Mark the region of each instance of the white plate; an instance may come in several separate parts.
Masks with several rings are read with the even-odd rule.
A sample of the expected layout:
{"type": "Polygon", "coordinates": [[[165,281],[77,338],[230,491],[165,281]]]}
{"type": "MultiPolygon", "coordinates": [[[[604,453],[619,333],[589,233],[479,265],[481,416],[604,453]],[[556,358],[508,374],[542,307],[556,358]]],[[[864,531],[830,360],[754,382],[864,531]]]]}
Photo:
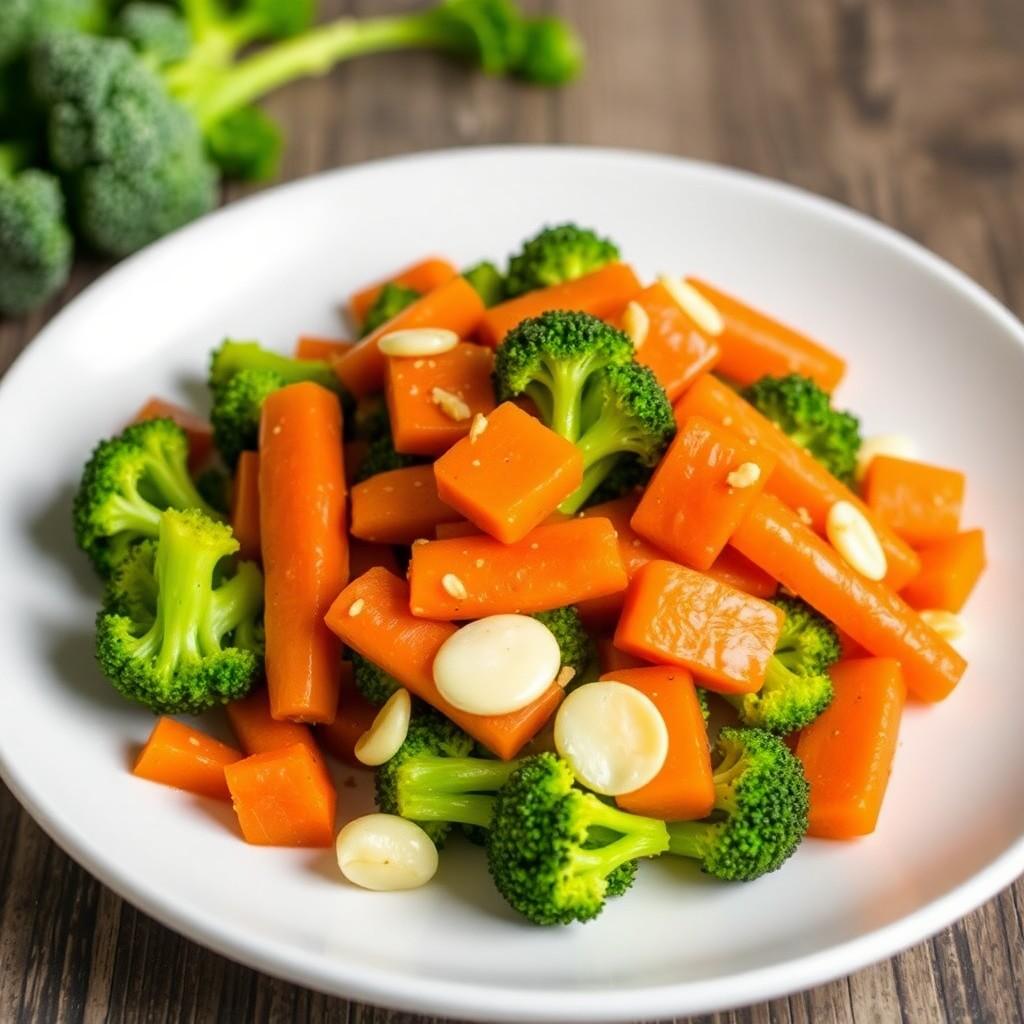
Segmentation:
{"type": "MultiPolygon", "coordinates": [[[[1024,330],[1004,309],[955,270],[893,232],[827,202],[746,175],[669,158],[573,149],[451,150],[327,174],[236,204],[123,263],[59,314],[0,385],[0,651],[3,655],[0,761],[7,784],[52,837],[102,881],[161,921],[209,947],[271,973],[332,993],[419,1011],[500,1020],[608,1020],[664,1017],[748,1003],[827,980],[919,941],[996,893],[1024,868],[1024,750],[1017,713],[1024,542],[1019,520],[1024,498],[1018,449],[1024,423],[1024,330]],[[227,333],[289,349],[299,331],[337,333],[336,306],[354,287],[433,250],[463,262],[504,255],[541,224],[571,218],[607,231],[646,277],[662,269],[698,272],[802,326],[850,359],[840,400],[861,414],[868,432],[909,431],[921,441],[922,455],[969,471],[965,524],[986,526],[991,566],[969,607],[968,672],[960,688],[941,706],[908,708],[888,799],[876,835],[853,844],[808,841],[782,871],[749,885],[720,885],[679,864],[644,864],[636,888],[588,926],[541,931],[512,917],[494,893],[477,849],[453,845],[434,884],[417,892],[377,896],[342,883],[330,853],[249,848],[235,835],[230,809],[136,779],[127,772],[130,753],[147,734],[153,719],[116,699],[93,665],[91,630],[99,590],[69,538],[69,496],[93,442],[116,429],[150,392],[202,404],[207,352],[227,333]]],[[[340,789],[347,814],[366,808],[366,790],[340,789]]]]}

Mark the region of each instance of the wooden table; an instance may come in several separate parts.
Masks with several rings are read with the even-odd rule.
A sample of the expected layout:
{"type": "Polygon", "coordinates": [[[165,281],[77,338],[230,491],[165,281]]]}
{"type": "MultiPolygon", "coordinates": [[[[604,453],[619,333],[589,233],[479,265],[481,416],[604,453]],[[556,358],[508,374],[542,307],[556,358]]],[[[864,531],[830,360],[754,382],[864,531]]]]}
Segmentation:
{"type": "MultiPolygon", "coordinates": [[[[909,234],[954,263],[1019,313],[1024,312],[1024,2],[1017,0],[554,0],[546,6],[574,20],[589,42],[590,70],[579,84],[555,94],[477,77],[426,55],[369,59],[280,93],[269,105],[289,129],[284,178],[398,153],[481,142],[584,143],[664,151],[746,168],[840,200],[909,234]]],[[[317,995],[231,963],[171,933],[103,888],[52,844],[0,786],[0,1021],[285,1021],[410,1022],[421,1020],[317,995]]],[[[809,992],[713,1019],[756,1022],[1018,1021],[1024,1018],[1024,887],[1021,882],[938,936],[882,964],[809,992]]],[[[104,268],[85,265],[58,301],[21,322],[0,324],[0,370],[4,369],[51,315],[104,268]]],[[[395,6],[385,0],[335,0],[324,11],[363,14],[395,6]]]]}

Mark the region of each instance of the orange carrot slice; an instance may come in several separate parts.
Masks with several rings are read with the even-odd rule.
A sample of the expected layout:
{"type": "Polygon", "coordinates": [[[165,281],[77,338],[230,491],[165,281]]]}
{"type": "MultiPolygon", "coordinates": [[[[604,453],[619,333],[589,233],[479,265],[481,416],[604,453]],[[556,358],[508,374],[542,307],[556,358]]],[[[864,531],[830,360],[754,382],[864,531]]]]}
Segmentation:
{"type": "Polygon", "coordinates": [[[226,712],[234,734],[240,745],[247,755],[259,754],[282,749],[298,743],[306,744],[319,758],[319,752],[309,727],[298,722],[276,720],[271,715],[269,699],[266,689],[257,689],[240,700],[226,704],[226,712]]]}
{"type": "Polygon", "coordinates": [[[435,257],[431,257],[419,261],[397,272],[394,276],[361,289],[351,296],[349,302],[349,310],[356,323],[361,324],[376,300],[383,286],[388,283],[393,283],[424,294],[434,290],[457,276],[457,269],[449,261],[435,257]]]}
{"type": "Polygon", "coordinates": [[[136,776],[197,794],[219,799],[227,799],[229,795],[224,775],[225,767],[241,759],[242,755],[239,751],[169,717],[160,717],[131,770],[136,776]]]}
{"type": "Polygon", "coordinates": [[[432,537],[438,523],[461,520],[461,515],[439,498],[432,465],[406,467],[374,475],[352,488],[352,535],[361,539],[382,544],[409,544],[418,539],[432,537]]]}
{"type": "Polygon", "coordinates": [[[985,568],[986,560],[983,531],[975,528],[919,550],[922,566],[921,573],[900,593],[909,604],[916,609],[939,609],[957,612],[961,610],[985,568]]]}
{"type": "Polygon", "coordinates": [[[898,535],[915,547],[929,544],[950,538],[958,532],[965,484],[963,473],[914,461],[879,455],[871,461],[864,483],[863,494],[869,508],[898,535]]]}
{"type": "Polygon", "coordinates": [[[331,361],[345,353],[352,346],[353,342],[346,340],[327,338],[309,335],[303,335],[298,338],[294,351],[295,359],[306,360],[331,361]]]}

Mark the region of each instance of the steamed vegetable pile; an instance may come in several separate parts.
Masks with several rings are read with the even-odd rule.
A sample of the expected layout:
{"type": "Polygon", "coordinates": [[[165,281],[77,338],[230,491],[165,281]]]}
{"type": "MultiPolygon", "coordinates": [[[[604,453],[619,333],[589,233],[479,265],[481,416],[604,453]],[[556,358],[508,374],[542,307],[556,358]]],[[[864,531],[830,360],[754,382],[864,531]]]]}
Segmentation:
{"type": "Polygon", "coordinates": [[[481,847],[495,886],[511,907],[541,926],[588,921],[631,887],[642,860],[683,858],[723,882],[749,882],[784,865],[806,835],[842,840],[874,831],[891,771],[904,701],[939,702],[963,676],[959,613],[984,567],[983,532],[960,528],[963,474],[912,459],[905,437],[861,437],[859,422],[832,399],[845,364],[818,343],[699,279],[666,277],[644,286],[611,239],[572,224],[543,229],[501,268],[489,260],[461,270],[437,256],[420,260],[350,297],[354,341],[303,337],[289,356],[247,339],[222,341],[209,362],[210,420],[153,398],[121,433],[99,444],[86,465],[74,506],[75,536],[107,588],[97,623],[97,660],[120,694],[162,716],[134,766],[135,775],[233,804],[243,839],[256,845],[336,846],[341,873],[367,889],[410,889],[432,878],[446,844],[467,840],[481,847]],[[374,772],[378,812],[336,828],[338,795],[327,757],[374,772]],[[225,709],[236,743],[230,746],[174,717],[225,709]]]}
{"type": "Polygon", "coordinates": [[[125,256],[214,208],[221,177],[260,182],[275,175],[284,141],[279,126],[255,104],[268,92],[300,77],[325,73],[338,63],[364,54],[413,49],[434,49],[493,75],[509,75],[551,87],[573,79],[583,64],[580,44],[568,26],[556,17],[526,18],[511,0],[439,0],[413,12],[360,20],[349,17],[316,26],[313,0],[0,0],[0,315],[22,313],[45,301],[66,282],[76,240],[82,250],[109,257],[125,256]]]}

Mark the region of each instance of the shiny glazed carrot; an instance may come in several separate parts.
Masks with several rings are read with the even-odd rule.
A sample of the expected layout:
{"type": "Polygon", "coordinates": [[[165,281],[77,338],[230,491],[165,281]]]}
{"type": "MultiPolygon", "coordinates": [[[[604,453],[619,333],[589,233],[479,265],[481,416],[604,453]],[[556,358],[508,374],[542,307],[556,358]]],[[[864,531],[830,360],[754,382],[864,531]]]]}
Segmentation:
{"type": "Polygon", "coordinates": [[[242,755],[239,751],[167,716],[159,718],[151,734],[139,754],[132,770],[136,776],[201,795],[226,800],[229,796],[224,774],[225,767],[241,759],[242,755]]]}
{"type": "Polygon", "coordinates": [[[863,484],[863,497],[869,508],[896,533],[911,545],[918,547],[951,538],[958,532],[965,485],[964,474],[958,471],[894,457],[879,455],[872,460],[863,484]]]}
{"type": "Polygon", "coordinates": [[[900,594],[914,609],[937,609],[959,612],[972,592],[986,565],[984,534],[982,530],[976,529],[964,532],[918,551],[922,564],[921,572],[900,594]]]}
{"type": "Polygon", "coordinates": [[[766,600],[773,598],[778,591],[778,582],[728,544],[705,574],[710,577],[744,592],[766,600]]]}
{"type": "Polygon", "coordinates": [[[432,538],[439,523],[461,520],[461,515],[440,499],[432,465],[416,465],[377,474],[353,486],[351,499],[352,511],[351,533],[357,538],[379,544],[409,544],[421,538],[432,538]]]}
{"type": "Polygon", "coordinates": [[[301,335],[297,342],[293,353],[296,359],[307,360],[332,361],[352,347],[353,342],[346,340],[332,339],[308,335],[301,335]]]}
{"type": "Polygon", "coordinates": [[[441,258],[431,257],[419,261],[399,271],[393,276],[363,288],[353,294],[349,300],[349,310],[357,324],[361,324],[385,284],[392,283],[417,291],[424,294],[446,283],[458,275],[457,269],[449,262],[441,258]]]}
{"type": "Polygon", "coordinates": [[[231,487],[230,520],[232,531],[240,544],[239,558],[258,561],[261,557],[261,545],[259,507],[259,455],[253,451],[243,451],[239,457],[231,487]]]}

